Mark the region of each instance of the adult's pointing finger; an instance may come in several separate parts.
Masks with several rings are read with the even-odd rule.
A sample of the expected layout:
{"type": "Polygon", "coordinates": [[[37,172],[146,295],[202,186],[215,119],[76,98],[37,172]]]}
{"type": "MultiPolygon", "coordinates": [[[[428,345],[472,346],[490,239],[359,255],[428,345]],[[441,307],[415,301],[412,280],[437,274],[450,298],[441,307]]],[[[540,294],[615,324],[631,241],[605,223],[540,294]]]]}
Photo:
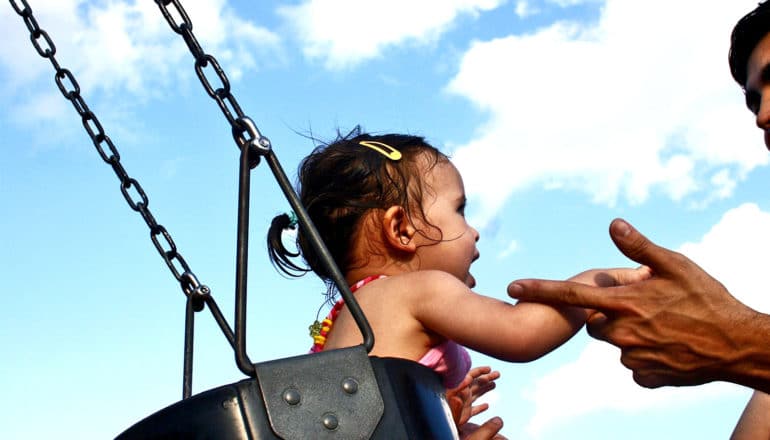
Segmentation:
{"type": "Polygon", "coordinates": [[[524,279],[514,281],[509,285],[507,290],[510,297],[522,300],[580,307],[599,310],[613,310],[618,307],[617,300],[614,294],[606,288],[596,287],[569,281],[556,281],[533,279],[524,279]]]}

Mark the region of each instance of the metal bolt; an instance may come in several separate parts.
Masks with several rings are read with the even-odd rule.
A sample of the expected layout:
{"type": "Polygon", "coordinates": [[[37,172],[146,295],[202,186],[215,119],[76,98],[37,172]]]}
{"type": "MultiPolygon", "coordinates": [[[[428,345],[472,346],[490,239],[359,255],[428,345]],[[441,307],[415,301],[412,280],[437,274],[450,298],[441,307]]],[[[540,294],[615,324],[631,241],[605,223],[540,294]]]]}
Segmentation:
{"type": "Polygon", "coordinates": [[[358,388],[358,384],[356,380],[352,378],[346,378],[342,383],[342,387],[345,392],[349,394],[354,394],[357,392],[358,388]]]}
{"type": "Polygon", "coordinates": [[[292,388],[288,388],[283,393],[283,398],[288,404],[293,406],[299,404],[301,400],[301,395],[298,390],[292,388]]]}
{"type": "Polygon", "coordinates": [[[328,413],[323,415],[322,419],[322,423],[325,428],[329,430],[334,430],[339,426],[339,422],[335,414],[331,413],[328,413]]]}
{"type": "Polygon", "coordinates": [[[230,408],[237,408],[239,405],[237,398],[233,397],[234,398],[227,399],[222,402],[222,407],[227,409],[230,408]]]}

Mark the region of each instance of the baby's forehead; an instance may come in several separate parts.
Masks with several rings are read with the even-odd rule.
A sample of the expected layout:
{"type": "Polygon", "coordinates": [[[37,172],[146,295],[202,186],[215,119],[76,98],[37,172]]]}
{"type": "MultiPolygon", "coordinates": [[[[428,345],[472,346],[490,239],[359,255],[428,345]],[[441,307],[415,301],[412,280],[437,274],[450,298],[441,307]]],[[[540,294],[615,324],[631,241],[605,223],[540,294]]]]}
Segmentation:
{"type": "Polygon", "coordinates": [[[454,167],[450,159],[442,153],[432,151],[424,150],[411,157],[415,164],[416,162],[421,172],[427,172],[436,167],[443,166],[447,166],[454,167]]]}
{"type": "Polygon", "coordinates": [[[419,181],[428,186],[433,187],[434,190],[447,189],[451,189],[458,186],[460,190],[463,190],[463,181],[459,171],[449,159],[443,159],[433,163],[424,162],[420,167],[419,181]]]}

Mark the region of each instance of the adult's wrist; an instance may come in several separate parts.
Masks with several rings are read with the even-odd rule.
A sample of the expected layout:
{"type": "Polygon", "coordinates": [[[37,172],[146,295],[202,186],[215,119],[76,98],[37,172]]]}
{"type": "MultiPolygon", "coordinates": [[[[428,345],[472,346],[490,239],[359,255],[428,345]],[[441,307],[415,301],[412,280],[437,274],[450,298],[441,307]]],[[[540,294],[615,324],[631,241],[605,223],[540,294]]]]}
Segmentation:
{"type": "Polygon", "coordinates": [[[770,394],[770,315],[758,312],[747,307],[748,310],[730,324],[732,339],[737,347],[731,361],[727,367],[725,377],[717,377],[716,380],[724,380],[742,385],[765,392],[770,394]]]}

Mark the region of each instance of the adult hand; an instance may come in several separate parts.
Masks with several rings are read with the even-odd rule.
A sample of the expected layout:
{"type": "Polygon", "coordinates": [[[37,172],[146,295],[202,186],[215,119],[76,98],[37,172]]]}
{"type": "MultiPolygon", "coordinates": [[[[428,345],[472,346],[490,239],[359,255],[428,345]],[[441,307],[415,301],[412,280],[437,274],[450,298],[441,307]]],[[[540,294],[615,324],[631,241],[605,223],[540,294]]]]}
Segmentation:
{"type": "Polygon", "coordinates": [[[667,385],[694,385],[716,380],[724,380],[770,391],[770,316],[760,314],[737,301],[720,283],[683,255],[655,245],[623,220],[616,219],[610,226],[610,234],[617,247],[629,258],[645,266],[649,276],[639,280],[607,272],[609,283],[593,283],[610,287],[598,287],[568,281],[518,280],[508,285],[509,296],[523,300],[578,306],[599,311],[590,316],[587,325],[590,335],[621,348],[621,362],[633,372],[634,380],[640,385],[652,388],[667,385]]]}

